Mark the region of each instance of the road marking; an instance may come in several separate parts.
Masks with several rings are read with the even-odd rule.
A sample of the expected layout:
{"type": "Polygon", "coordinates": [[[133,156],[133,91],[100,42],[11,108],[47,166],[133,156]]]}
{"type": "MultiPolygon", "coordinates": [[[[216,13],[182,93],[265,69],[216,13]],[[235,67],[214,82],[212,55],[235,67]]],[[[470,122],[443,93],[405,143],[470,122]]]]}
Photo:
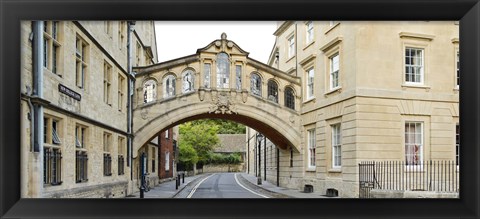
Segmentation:
{"type": "Polygon", "coordinates": [[[254,194],[265,198],[269,198],[269,197],[258,193],[251,190],[247,188],[239,182],[237,178],[237,174],[235,173],[234,177],[237,184],[241,186],[241,187],[254,194]]]}
{"type": "Polygon", "coordinates": [[[191,191],[188,195],[187,198],[191,198],[196,191],[197,189],[201,184],[202,183],[207,179],[212,176],[216,174],[213,174],[209,176],[200,181],[191,191]]]}

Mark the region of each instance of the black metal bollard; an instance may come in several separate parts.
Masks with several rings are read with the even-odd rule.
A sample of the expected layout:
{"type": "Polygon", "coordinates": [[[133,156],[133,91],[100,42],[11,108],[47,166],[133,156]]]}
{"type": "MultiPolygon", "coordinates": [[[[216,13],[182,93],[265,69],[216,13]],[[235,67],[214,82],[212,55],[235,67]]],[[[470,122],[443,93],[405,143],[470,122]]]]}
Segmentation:
{"type": "Polygon", "coordinates": [[[175,180],[175,184],[176,188],[175,186],[176,190],[178,190],[178,180],[179,182],[178,176],[175,180]]]}
{"type": "Polygon", "coordinates": [[[184,183],[185,175],[185,173],[182,173],[182,183],[184,183]]]}

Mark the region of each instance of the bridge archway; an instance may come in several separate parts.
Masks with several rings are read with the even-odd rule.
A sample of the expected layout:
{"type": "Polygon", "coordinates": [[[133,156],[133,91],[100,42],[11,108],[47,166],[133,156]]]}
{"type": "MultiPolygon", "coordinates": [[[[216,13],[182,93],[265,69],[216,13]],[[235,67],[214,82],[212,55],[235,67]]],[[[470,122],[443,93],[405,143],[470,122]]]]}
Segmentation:
{"type": "Polygon", "coordinates": [[[286,88],[293,89],[295,94],[300,93],[300,79],[278,70],[248,57],[248,53],[244,51],[233,42],[226,39],[226,35],[222,35],[222,39],[215,40],[206,47],[198,50],[196,54],[165,62],[145,67],[134,68],[136,75],[135,89],[137,94],[134,98],[133,123],[134,138],[132,156],[137,157],[137,150],[163,130],[188,121],[206,118],[218,118],[230,120],[249,126],[262,133],[281,149],[291,148],[298,151],[301,143],[301,128],[298,107],[301,98],[298,94],[294,96],[294,105],[286,104],[284,92],[286,88]],[[144,91],[144,82],[148,79],[155,79],[157,85],[149,88],[154,89],[156,99],[152,100],[148,92],[144,91]],[[275,81],[278,90],[272,91],[267,85],[269,80],[275,81]],[[191,70],[193,80],[185,79],[183,73],[187,70],[191,70]],[[261,76],[261,82],[250,80],[253,72],[261,76]],[[259,82],[261,87],[260,91],[252,89],[258,86],[259,82]],[[217,60],[218,54],[222,54],[221,60],[217,60]],[[270,97],[273,91],[275,98],[270,97]],[[164,80],[168,76],[170,80],[164,80]],[[227,54],[228,60],[224,59],[227,54]]]}

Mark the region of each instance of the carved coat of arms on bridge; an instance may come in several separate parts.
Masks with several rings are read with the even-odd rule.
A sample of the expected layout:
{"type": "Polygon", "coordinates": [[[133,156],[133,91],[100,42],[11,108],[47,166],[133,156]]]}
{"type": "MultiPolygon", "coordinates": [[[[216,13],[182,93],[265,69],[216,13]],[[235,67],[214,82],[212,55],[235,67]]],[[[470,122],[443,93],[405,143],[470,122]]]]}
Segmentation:
{"type": "Polygon", "coordinates": [[[231,99],[231,95],[229,95],[229,92],[212,92],[212,98],[213,104],[210,108],[210,109],[209,113],[222,114],[237,114],[235,104],[233,100],[231,99]]]}

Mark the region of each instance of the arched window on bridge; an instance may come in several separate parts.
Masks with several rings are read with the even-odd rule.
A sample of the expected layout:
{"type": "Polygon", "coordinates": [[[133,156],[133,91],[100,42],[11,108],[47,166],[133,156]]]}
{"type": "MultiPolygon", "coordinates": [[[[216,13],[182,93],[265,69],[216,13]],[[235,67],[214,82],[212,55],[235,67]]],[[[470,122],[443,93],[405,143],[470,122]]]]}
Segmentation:
{"type": "Polygon", "coordinates": [[[216,71],[217,77],[217,88],[229,88],[229,82],[230,68],[230,64],[228,55],[225,53],[219,53],[217,56],[216,62],[217,68],[216,67],[217,73],[216,71]]]}
{"type": "Polygon", "coordinates": [[[174,75],[169,75],[165,77],[163,81],[163,97],[166,98],[167,98],[175,96],[176,92],[175,89],[176,79],[174,75]]]}
{"type": "Polygon", "coordinates": [[[252,94],[259,96],[263,96],[261,94],[261,78],[258,74],[254,73],[252,73],[251,78],[251,90],[252,94]]]}
{"type": "Polygon", "coordinates": [[[295,108],[295,101],[294,92],[292,88],[288,87],[286,87],[285,90],[285,106],[289,108],[294,110],[295,108]]]}
{"type": "Polygon", "coordinates": [[[186,93],[190,92],[194,90],[194,78],[193,71],[189,69],[190,70],[185,70],[182,74],[182,93],[186,93]]]}
{"type": "Polygon", "coordinates": [[[148,103],[156,100],[156,81],[151,79],[145,82],[143,87],[144,99],[144,103],[148,103]]]}
{"type": "Polygon", "coordinates": [[[277,83],[273,80],[269,80],[267,85],[268,89],[268,100],[272,101],[276,103],[278,103],[278,87],[277,83]]]}

